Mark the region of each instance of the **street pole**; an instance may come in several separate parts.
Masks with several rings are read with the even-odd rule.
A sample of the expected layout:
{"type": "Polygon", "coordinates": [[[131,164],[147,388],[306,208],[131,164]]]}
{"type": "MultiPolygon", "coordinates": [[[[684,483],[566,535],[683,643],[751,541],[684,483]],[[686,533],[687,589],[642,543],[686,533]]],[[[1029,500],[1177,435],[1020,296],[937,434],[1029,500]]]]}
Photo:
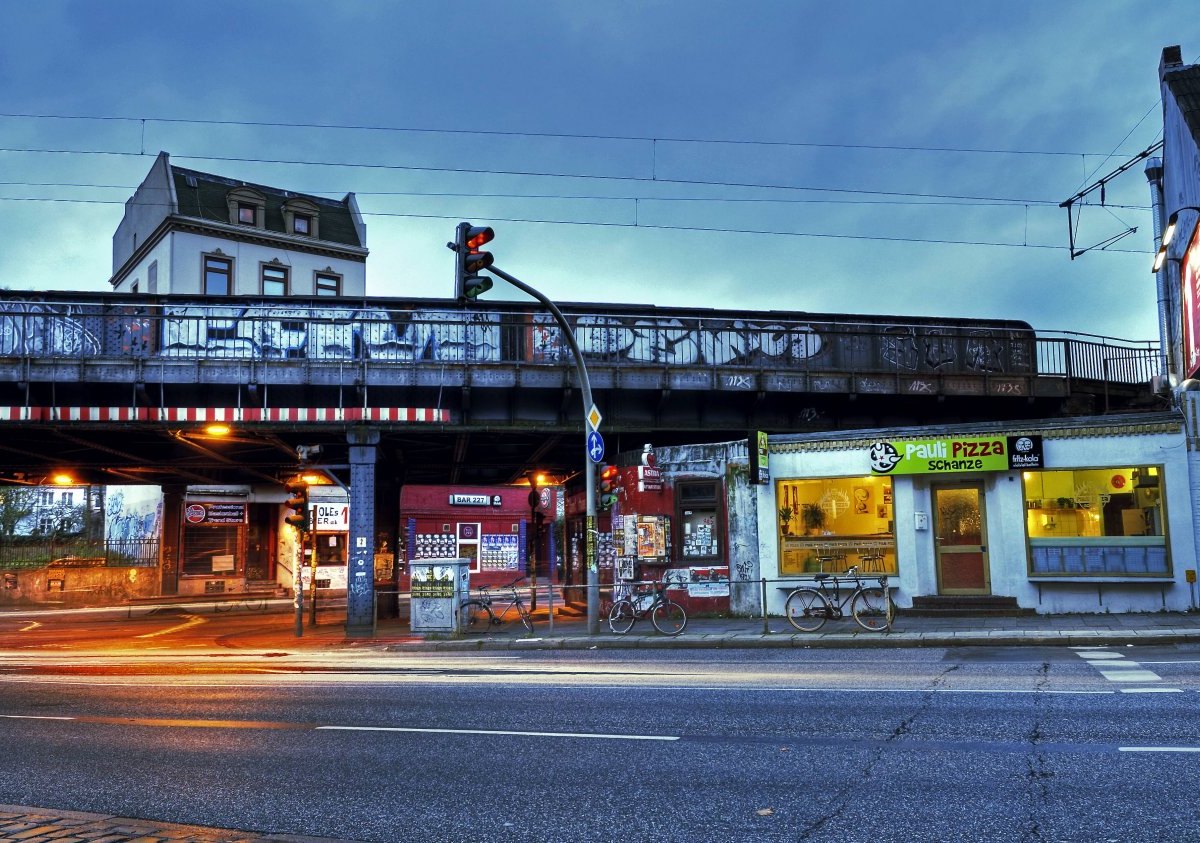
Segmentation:
{"type": "Polygon", "coordinates": [[[584,438],[581,449],[584,459],[583,477],[586,491],[586,513],[585,560],[587,572],[587,628],[589,636],[599,634],[599,586],[598,563],[596,552],[596,518],[595,465],[588,454],[587,439],[590,428],[589,414],[593,405],[591,385],[584,361],[573,331],[558,307],[543,294],[493,265],[485,269],[536,299],[552,313],[573,355],[582,393],[584,425],[584,438]]]}

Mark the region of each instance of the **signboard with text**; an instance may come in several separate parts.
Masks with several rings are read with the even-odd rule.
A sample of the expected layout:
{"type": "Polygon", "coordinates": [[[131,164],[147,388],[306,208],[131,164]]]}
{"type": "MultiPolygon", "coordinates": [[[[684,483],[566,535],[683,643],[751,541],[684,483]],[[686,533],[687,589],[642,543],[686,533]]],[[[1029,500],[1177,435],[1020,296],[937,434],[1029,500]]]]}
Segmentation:
{"type": "Polygon", "coordinates": [[[965,436],[892,442],[882,441],[874,443],[870,449],[871,473],[880,475],[915,474],[934,474],[1041,469],[1043,464],[1042,438],[1038,436],[965,436]]]}
{"type": "Polygon", "coordinates": [[[1181,283],[1181,300],[1182,320],[1184,331],[1183,344],[1185,377],[1193,378],[1200,369],[1200,226],[1195,231],[1183,258],[1180,269],[1181,283]]]}

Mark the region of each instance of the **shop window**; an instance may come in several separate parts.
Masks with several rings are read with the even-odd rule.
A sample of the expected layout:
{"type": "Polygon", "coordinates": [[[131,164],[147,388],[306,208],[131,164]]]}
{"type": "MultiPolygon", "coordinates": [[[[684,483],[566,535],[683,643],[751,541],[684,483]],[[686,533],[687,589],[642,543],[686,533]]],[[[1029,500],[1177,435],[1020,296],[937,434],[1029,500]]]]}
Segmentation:
{"type": "Polygon", "coordinates": [[[1083,576],[1126,575],[1164,575],[1170,573],[1161,485],[1161,469],[1156,466],[1128,466],[1122,467],[1038,471],[1023,473],[1027,534],[1029,538],[1031,574],[1083,576]]]}
{"type": "Polygon", "coordinates": [[[680,545],[684,562],[715,558],[719,556],[720,539],[718,497],[718,484],[714,482],[679,482],[676,487],[676,499],[679,512],[678,517],[680,545]]]}
{"type": "Polygon", "coordinates": [[[181,552],[181,574],[186,575],[235,575],[239,567],[240,559],[239,551],[241,532],[241,525],[212,525],[208,526],[192,526],[184,529],[181,552]]]}
{"type": "Polygon", "coordinates": [[[840,573],[855,565],[863,573],[897,574],[895,545],[892,483],[889,477],[865,476],[811,479],[783,479],[776,483],[776,522],[780,553],[780,575],[793,576],[820,572],[840,573]]]}

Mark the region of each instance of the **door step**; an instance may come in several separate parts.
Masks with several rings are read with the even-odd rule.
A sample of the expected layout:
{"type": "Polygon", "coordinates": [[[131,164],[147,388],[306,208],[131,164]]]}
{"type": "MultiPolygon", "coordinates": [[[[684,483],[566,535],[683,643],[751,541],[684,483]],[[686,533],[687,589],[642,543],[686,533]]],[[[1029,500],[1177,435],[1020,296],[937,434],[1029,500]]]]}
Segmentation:
{"type": "Polygon", "coordinates": [[[1020,607],[1014,597],[992,596],[978,596],[937,595],[933,596],[914,596],[912,609],[900,610],[912,616],[949,617],[982,616],[1031,616],[1037,614],[1034,610],[1020,607]]]}

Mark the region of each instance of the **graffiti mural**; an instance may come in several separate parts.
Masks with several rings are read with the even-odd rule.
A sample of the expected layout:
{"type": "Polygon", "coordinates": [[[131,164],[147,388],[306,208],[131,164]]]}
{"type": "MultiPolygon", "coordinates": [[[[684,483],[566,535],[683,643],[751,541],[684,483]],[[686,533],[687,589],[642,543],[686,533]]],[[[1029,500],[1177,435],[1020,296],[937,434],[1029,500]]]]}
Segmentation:
{"type": "MultiPolygon", "coordinates": [[[[186,302],[167,304],[62,303],[26,297],[0,301],[0,357],[104,357],[409,362],[481,362],[562,365],[570,363],[570,351],[554,318],[540,311],[424,307],[412,302],[387,301],[376,307],[320,307],[258,301],[212,304],[186,302]]],[[[622,365],[765,367],[778,371],[958,374],[1031,373],[1035,360],[1033,331],[1019,323],[998,323],[995,327],[957,326],[952,323],[901,325],[883,319],[848,322],[795,321],[734,315],[704,317],[586,312],[566,315],[582,354],[592,362],[622,365]]],[[[755,388],[749,378],[743,386],[731,380],[729,388],[755,388]]]]}

